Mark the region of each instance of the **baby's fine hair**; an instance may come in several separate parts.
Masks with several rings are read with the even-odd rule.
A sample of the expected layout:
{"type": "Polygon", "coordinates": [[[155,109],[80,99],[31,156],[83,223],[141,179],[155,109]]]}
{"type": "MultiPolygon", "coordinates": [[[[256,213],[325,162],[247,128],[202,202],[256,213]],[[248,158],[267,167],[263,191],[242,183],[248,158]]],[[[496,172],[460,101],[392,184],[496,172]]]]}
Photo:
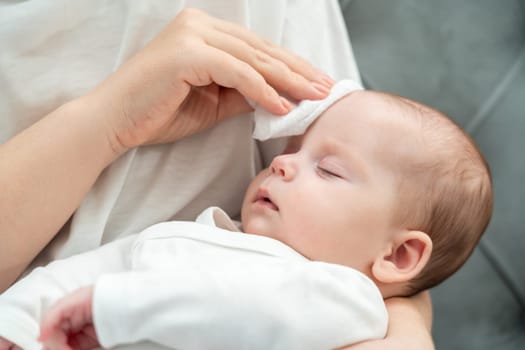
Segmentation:
{"type": "Polygon", "coordinates": [[[429,235],[433,244],[430,260],[421,272],[408,283],[407,295],[411,295],[439,284],[462,266],[473,251],[487,227],[492,214],[493,202],[492,182],[489,165],[474,142],[462,128],[442,113],[415,101],[402,97],[379,92],[391,103],[393,108],[399,108],[402,116],[416,122],[416,126],[420,131],[417,138],[412,140],[414,149],[420,149],[424,152],[415,152],[420,156],[408,157],[396,163],[398,170],[398,198],[393,220],[409,229],[422,231],[429,235]]]}

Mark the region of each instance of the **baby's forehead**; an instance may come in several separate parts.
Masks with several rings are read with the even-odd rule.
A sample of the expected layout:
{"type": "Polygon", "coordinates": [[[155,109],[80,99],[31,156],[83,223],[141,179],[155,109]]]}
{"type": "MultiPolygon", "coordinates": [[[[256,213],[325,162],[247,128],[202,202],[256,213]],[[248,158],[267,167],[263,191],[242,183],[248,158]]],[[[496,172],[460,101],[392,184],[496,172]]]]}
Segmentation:
{"type": "Polygon", "coordinates": [[[369,133],[371,134],[384,132],[386,130],[390,133],[409,133],[418,132],[421,127],[421,117],[425,112],[425,106],[413,101],[397,96],[375,91],[365,90],[351,92],[351,93],[341,98],[327,109],[319,118],[329,120],[321,123],[336,128],[343,128],[348,127],[350,132],[352,128],[357,129],[362,133],[369,133]]]}
{"type": "Polygon", "coordinates": [[[349,140],[349,146],[360,144],[375,148],[367,154],[380,156],[379,160],[387,159],[386,164],[393,160],[400,162],[415,160],[429,157],[432,147],[428,147],[437,139],[447,139],[450,134],[448,124],[453,124],[444,116],[439,116],[440,112],[410,99],[382,92],[367,90],[359,90],[346,95],[330,106],[308,129],[304,135],[292,138],[289,142],[288,151],[296,145],[301,144],[305,138],[319,141],[334,136],[340,140],[349,140]],[[373,141],[371,145],[369,140],[373,141]]]}
{"type": "Polygon", "coordinates": [[[430,133],[434,133],[431,128],[426,127],[425,119],[434,119],[432,109],[414,101],[398,96],[376,91],[363,90],[353,92],[342,98],[325,112],[320,118],[331,119],[333,128],[345,133],[349,139],[373,139],[377,154],[386,159],[395,159],[399,161],[428,156],[428,143],[426,139],[430,133]]]}
{"type": "Polygon", "coordinates": [[[405,118],[415,118],[418,114],[431,112],[432,108],[413,100],[400,96],[379,91],[367,90],[357,90],[346,95],[333,105],[340,104],[342,108],[351,111],[355,109],[365,112],[369,115],[374,115],[386,120],[390,119],[405,118]]]}

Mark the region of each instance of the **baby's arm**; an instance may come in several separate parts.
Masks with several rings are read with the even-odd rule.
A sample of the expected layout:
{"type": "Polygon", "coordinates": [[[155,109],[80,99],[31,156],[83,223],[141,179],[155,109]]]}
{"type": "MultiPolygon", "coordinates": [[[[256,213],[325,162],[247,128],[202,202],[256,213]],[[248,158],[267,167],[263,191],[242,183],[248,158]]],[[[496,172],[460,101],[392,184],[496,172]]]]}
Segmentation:
{"type": "Polygon", "coordinates": [[[16,283],[0,296],[0,336],[12,343],[19,345],[22,349],[40,349],[41,347],[37,340],[39,333],[39,323],[42,315],[54,302],[68,293],[80,287],[93,284],[97,277],[102,273],[112,273],[125,270],[128,266],[127,257],[136,236],[131,236],[124,239],[113,242],[98,249],[62,260],[55,261],[47,266],[35,269],[26,277],[16,283]]]}
{"type": "Polygon", "coordinates": [[[210,348],[291,349],[298,348],[321,349],[333,348],[367,339],[384,337],[386,330],[386,313],[380,295],[371,282],[360,274],[346,268],[330,264],[277,262],[265,264],[242,265],[232,269],[230,264],[227,270],[220,267],[197,270],[190,265],[161,270],[137,271],[102,276],[94,288],[93,305],[93,322],[102,346],[107,347],[144,341],[152,341],[171,348],[210,348]]]}

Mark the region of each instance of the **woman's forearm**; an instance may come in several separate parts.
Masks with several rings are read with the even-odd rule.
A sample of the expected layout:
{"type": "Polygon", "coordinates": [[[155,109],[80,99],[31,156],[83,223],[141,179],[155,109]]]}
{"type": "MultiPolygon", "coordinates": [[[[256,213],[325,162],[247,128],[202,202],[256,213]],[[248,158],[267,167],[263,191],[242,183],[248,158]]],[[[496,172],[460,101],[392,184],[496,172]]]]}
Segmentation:
{"type": "Polygon", "coordinates": [[[97,109],[96,104],[91,104],[88,97],[68,102],[0,146],[0,291],[5,290],[27,266],[36,255],[53,237],[72,214],[104,168],[118,156],[109,143],[104,117],[97,109]]]}

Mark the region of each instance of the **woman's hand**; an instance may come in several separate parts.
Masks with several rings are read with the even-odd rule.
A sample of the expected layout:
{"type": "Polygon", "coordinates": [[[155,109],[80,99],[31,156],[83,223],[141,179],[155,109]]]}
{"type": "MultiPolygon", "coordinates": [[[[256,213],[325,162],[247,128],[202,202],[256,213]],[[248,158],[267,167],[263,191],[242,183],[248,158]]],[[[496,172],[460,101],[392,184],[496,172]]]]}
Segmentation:
{"type": "Polygon", "coordinates": [[[93,322],[92,304],[93,298],[93,286],[78,289],[67,295],[52,306],[46,313],[41,321],[40,341],[44,344],[44,349],[56,350],[89,349],[99,348],[100,346],[94,327],[93,322]]]}
{"type": "Polygon", "coordinates": [[[409,298],[396,297],[385,300],[389,316],[389,322],[387,334],[384,339],[368,341],[363,342],[344,348],[344,350],[435,350],[431,335],[432,313],[432,309],[430,297],[430,293],[425,291],[409,298]]]}
{"type": "Polygon", "coordinates": [[[296,99],[318,99],[326,96],[332,84],[332,80],[300,58],[260,37],[241,26],[214,18],[198,10],[186,9],[181,12],[159,35],[93,92],[94,101],[102,101],[108,116],[112,145],[118,153],[133,147],[144,144],[172,142],[210,127],[224,119],[252,109],[242,96],[248,97],[275,114],[286,114],[291,105],[276,92],[282,92],[296,99]]]}

